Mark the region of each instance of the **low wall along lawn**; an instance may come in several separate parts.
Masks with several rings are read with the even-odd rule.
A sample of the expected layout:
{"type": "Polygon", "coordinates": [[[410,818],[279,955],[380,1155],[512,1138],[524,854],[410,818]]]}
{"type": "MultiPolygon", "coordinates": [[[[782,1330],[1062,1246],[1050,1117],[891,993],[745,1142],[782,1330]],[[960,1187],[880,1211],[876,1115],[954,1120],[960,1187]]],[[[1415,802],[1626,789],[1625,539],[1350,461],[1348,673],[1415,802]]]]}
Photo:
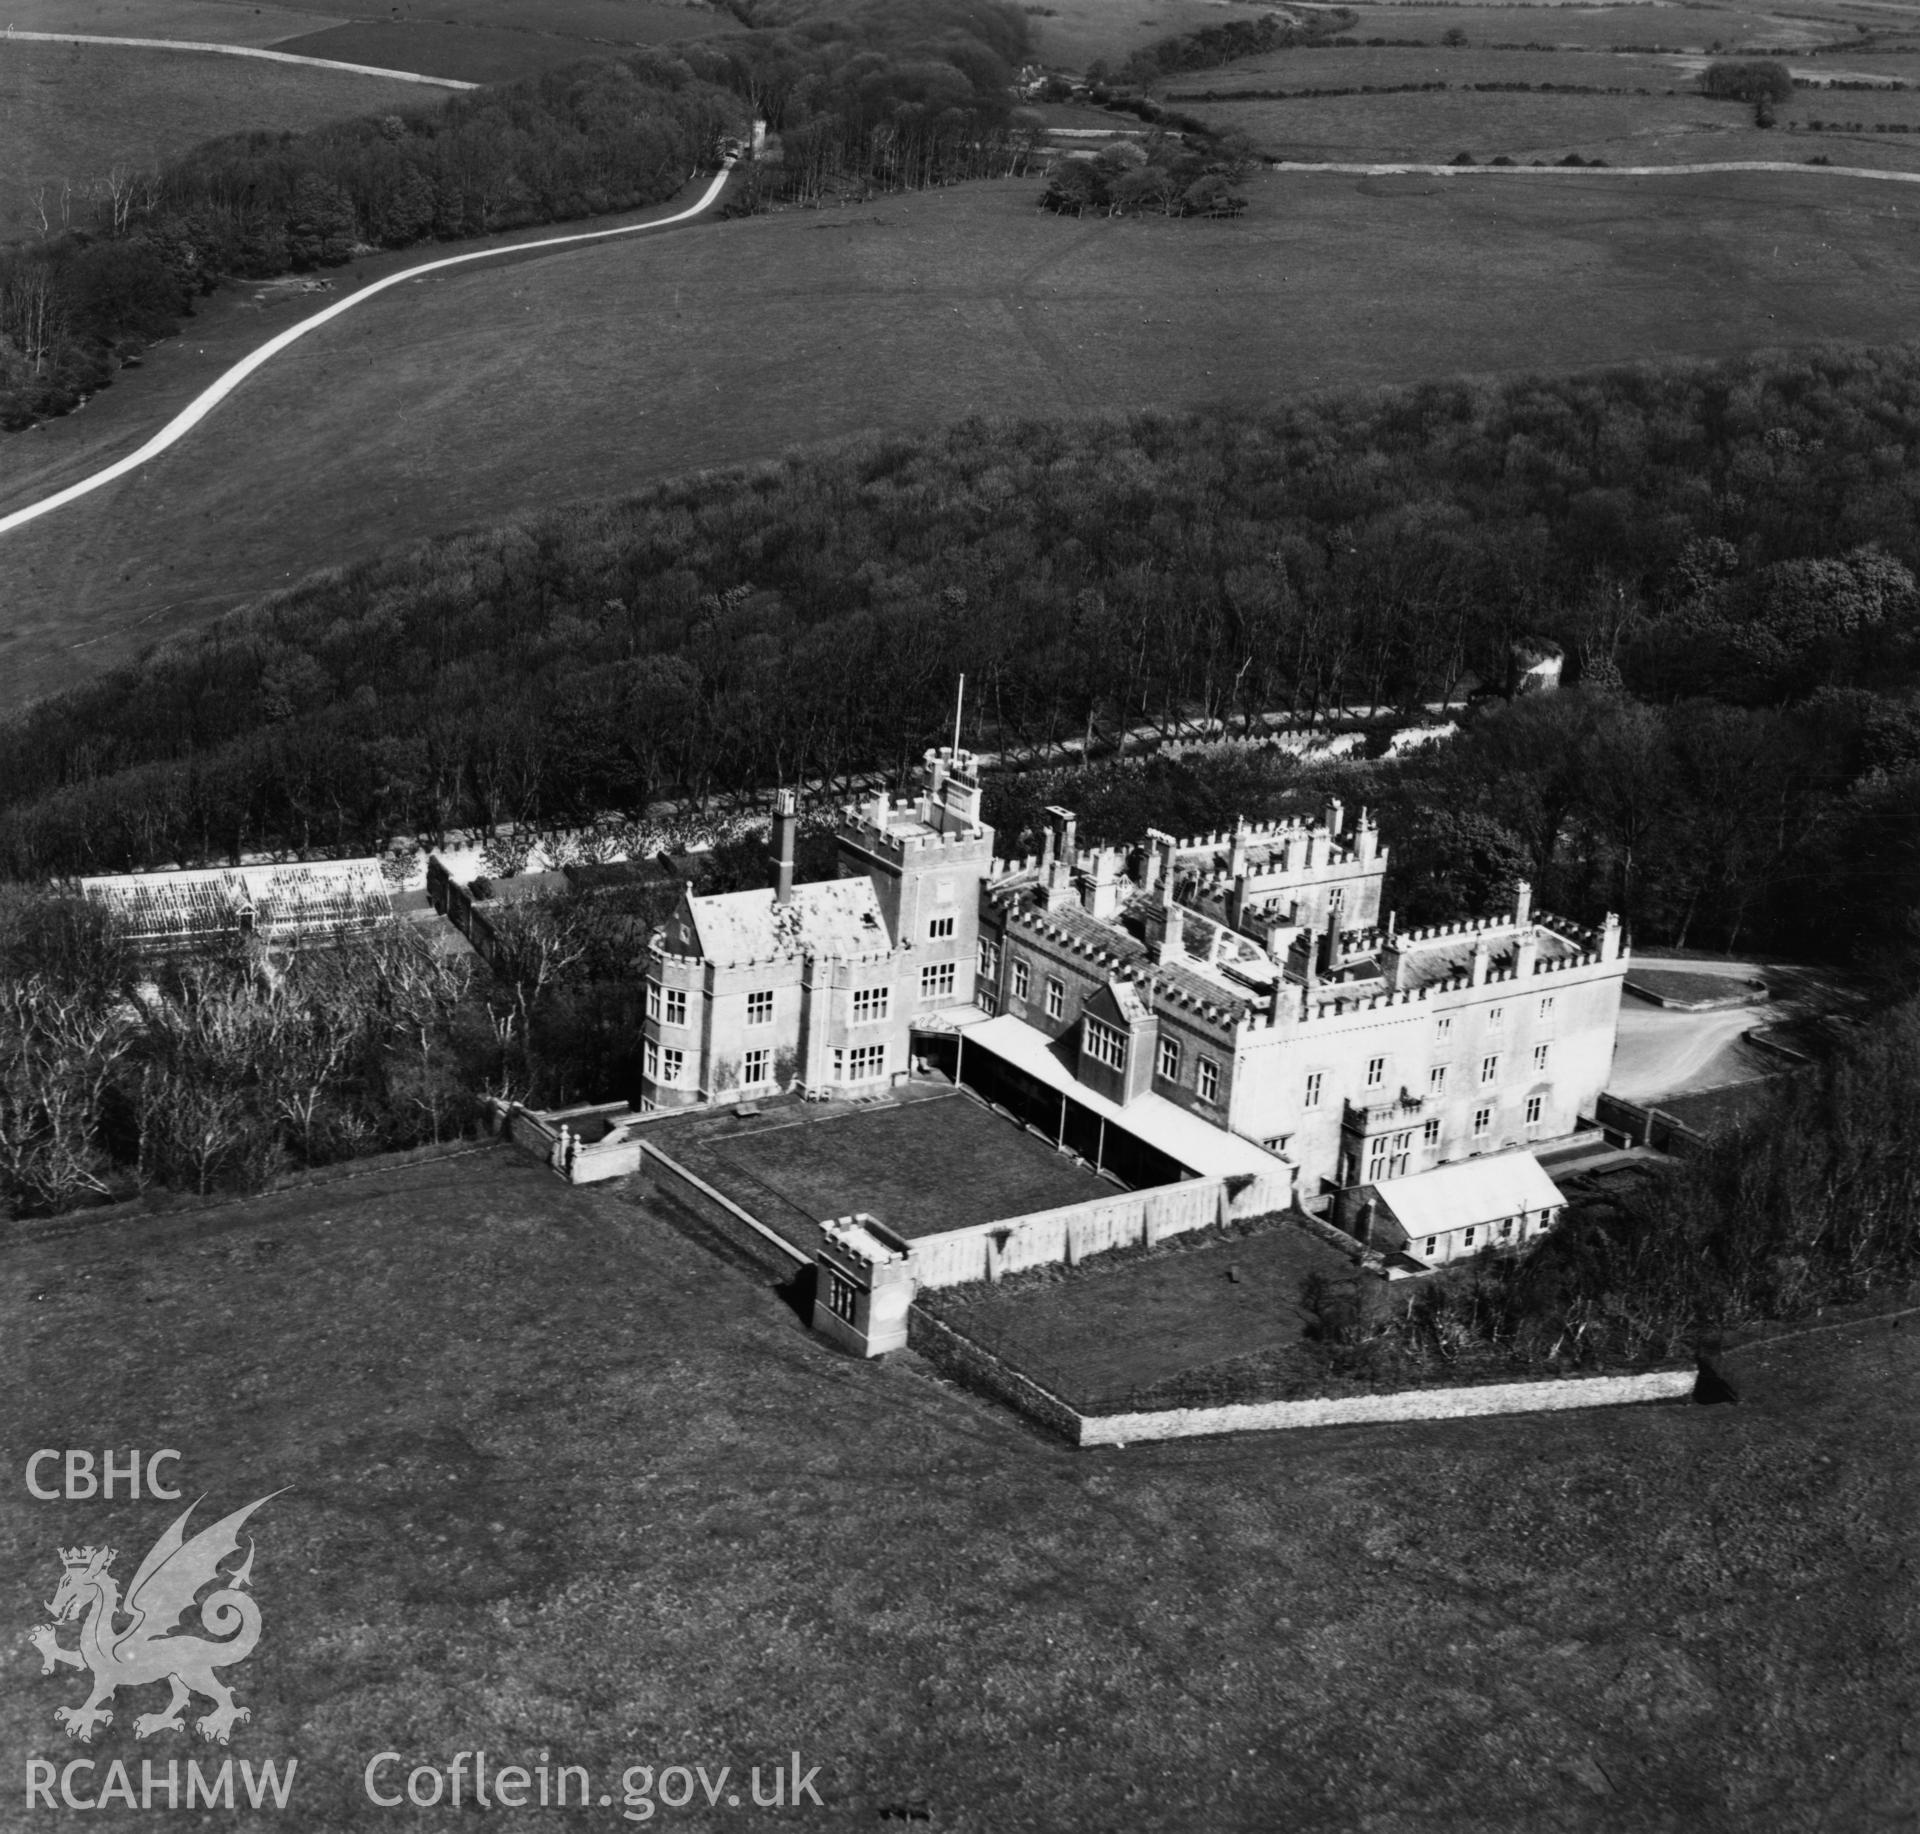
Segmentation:
{"type": "Polygon", "coordinates": [[[1564,1410],[1683,1399],[1692,1394],[1697,1374],[1690,1368],[1633,1374],[1412,1390],[1349,1397],[1255,1403],[1098,1416],[1076,1416],[1078,1445],[1112,1445],[1239,1432],[1464,1418],[1564,1410]]]}
{"type": "Polygon", "coordinates": [[[1075,1264],[1113,1249],[1152,1245],[1169,1237],[1284,1207],[1291,1195],[1278,1180],[1209,1178],[1159,1186],[915,1239],[911,1245],[916,1279],[922,1289],[936,1289],[989,1280],[1043,1266],[1075,1264]]]}

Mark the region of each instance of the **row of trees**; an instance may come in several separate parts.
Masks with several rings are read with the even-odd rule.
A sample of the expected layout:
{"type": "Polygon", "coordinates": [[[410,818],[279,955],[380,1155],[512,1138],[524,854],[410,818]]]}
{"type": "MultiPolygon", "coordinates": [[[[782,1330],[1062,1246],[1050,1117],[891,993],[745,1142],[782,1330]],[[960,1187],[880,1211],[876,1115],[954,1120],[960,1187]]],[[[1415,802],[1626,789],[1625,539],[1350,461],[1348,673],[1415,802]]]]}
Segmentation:
{"type": "Polygon", "coordinates": [[[925,189],[968,180],[1022,176],[1044,161],[1044,131],[1027,124],[989,125],[972,113],[952,109],[936,114],[907,108],[888,123],[865,130],[834,116],[815,120],[768,144],[762,156],[744,169],[731,208],[745,215],[776,204],[817,206],[829,200],[856,200],[878,192],[925,189]]]}
{"type": "Polygon", "coordinates": [[[1097,86],[1119,84],[1144,88],[1168,75],[1216,67],[1249,57],[1326,42],[1333,34],[1346,32],[1356,23],[1357,15],[1345,8],[1331,7],[1301,16],[1269,12],[1252,19],[1235,19],[1157,40],[1130,54],[1116,66],[1099,59],[1087,70],[1088,80],[1097,86]]]}
{"type": "Polygon", "coordinates": [[[365,853],[393,834],[546,819],[900,766],[948,726],[954,673],[969,674],[969,739],[1029,751],[1142,723],[1434,700],[1470,675],[1498,684],[1517,636],[1552,637],[1568,652],[1570,673],[1657,703],[1690,699],[1783,712],[1822,686],[1906,696],[1916,683],[1909,574],[1920,554],[1920,357],[1894,352],[1829,354],[1504,385],[1453,385],[1276,410],[1073,423],[982,423],[664,485],[625,501],[543,514],[509,529],[423,544],[312,579],[38,708],[0,731],[0,870],[25,879],[219,857],[264,846],[365,853]]]}
{"type": "Polygon", "coordinates": [[[67,409],[108,381],[119,358],[176,328],[195,298],[228,277],[258,277],[343,263],[358,250],[473,235],[655,203],[675,193],[739,113],[739,102],[674,58],[639,51],[621,60],[578,64],[499,89],[457,95],[433,108],[341,122],[300,134],[255,132],[208,142],[127,185],[90,225],[0,252],[0,422],[14,428],[67,409]]]}

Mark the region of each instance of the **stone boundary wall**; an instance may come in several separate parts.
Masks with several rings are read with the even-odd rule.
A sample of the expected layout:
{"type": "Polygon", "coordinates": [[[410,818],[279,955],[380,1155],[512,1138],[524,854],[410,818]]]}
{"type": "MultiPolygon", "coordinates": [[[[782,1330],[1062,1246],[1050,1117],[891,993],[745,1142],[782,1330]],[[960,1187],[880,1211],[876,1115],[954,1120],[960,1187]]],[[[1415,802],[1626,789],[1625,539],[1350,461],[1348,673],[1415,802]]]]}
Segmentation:
{"type": "Polygon", "coordinates": [[[789,1262],[801,1268],[811,1268],[813,1257],[790,1242],[696,1174],[653,1146],[646,1146],[643,1161],[645,1169],[657,1176],[662,1174],[709,1205],[716,1206],[735,1223],[743,1224],[758,1238],[775,1249],[789,1262]]]}
{"type": "Polygon", "coordinates": [[[1004,1402],[1075,1444],[1084,1442],[1079,1438],[1084,1421],[1063,1401],[918,1305],[909,1311],[908,1346],[943,1373],[969,1387],[1004,1402]]]}
{"type": "Polygon", "coordinates": [[[545,1163],[572,1184],[599,1182],[637,1172],[642,1161],[642,1144],[627,1131],[643,1117],[633,1113],[625,1102],[583,1105],[562,1111],[538,1111],[491,1097],[486,1103],[489,1132],[545,1163]],[[597,1120],[609,1125],[603,1139],[581,1140],[579,1123],[597,1120]]]}
{"type": "Polygon", "coordinates": [[[1376,1271],[1385,1263],[1383,1256],[1334,1223],[1301,1207],[1290,1212],[1290,1219],[1307,1233],[1342,1253],[1359,1266],[1376,1271]]]}
{"type": "Polygon", "coordinates": [[[1484,1417],[1683,1399],[1692,1394],[1697,1375],[1691,1368],[1624,1375],[1413,1390],[1339,1398],[1255,1403],[1076,1418],[1079,1446],[1110,1445],[1239,1432],[1484,1417]]]}
{"type": "Polygon", "coordinates": [[[1704,1136],[1655,1106],[1634,1103],[1604,1092],[1596,1100],[1596,1117],[1603,1126],[1624,1135],[1631,1145],[1651,1148],[1677,1157],[1704,1151],[1708,1143],[1704,1136]]]}
{"type": "Polygon", "coordinates": [[[1249,1432],[1487,1417],[1681,1400],[1692,1396],[1697,1376],[1693,1368],[1665,1369],[1624,1376],[1573,1377],[1353,1395],[1088,1416],[926,1308],[915,1305],[909,1315],[909,1346],[946,1375],[1013,1407],[1080,1448],[1249,1432]]]}

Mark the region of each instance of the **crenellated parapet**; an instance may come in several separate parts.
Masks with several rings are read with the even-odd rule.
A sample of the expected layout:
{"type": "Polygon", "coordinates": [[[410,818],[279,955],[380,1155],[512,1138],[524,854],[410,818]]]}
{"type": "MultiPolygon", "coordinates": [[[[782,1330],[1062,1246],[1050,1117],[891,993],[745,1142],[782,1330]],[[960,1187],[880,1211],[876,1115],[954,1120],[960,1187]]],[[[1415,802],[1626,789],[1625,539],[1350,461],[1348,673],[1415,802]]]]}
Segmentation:
{"type": "Polygon", "coordinates": [[[969,751],[940,746],[925,753],[925,788],[916,796],[893,798],[883,787],[865,802],[845,807],[835,831],[838,839],[897,871],[938,864],[943,855],[977,865],[984,847],[990,851],[992,831],[980,820],[981,780],[977,756],[969,751]]]}
{"type": "Polygon", "coordinates": [[[1230,1007],[1180,983],[1144,976],[1136,978],[1155,1010],[1166,1010],[1203,1022],[1224,1034],[1236,1030],[1246,1019],[1245,1009],[1238,1005],[1230,1007]]]}
{"type": "Polygon", "coordinates": [[[1235,845],[1250,847],[1268,845],[1314,832],[1327,833],[1325,823],[1313,817],[1294,817],[1259,823],[1248,823],[1232,829],[1185,837],[1169,837],[1175,856],[1231,850],[1235,845]]]}
{"type": "MultiPolygon", "coordinates": [[[[1393,933],[1401,947],[1424,944],[1440,944],[1478,937],[1492,938],[1515,933],[1522,925],[1517,925],[1512,912],[1503,912],[1496,915],[1427,926],[1398,929],[1393,933]]],[[[1549,922],[1544,917],[1536,921],[1549,922]]]]}
{"type": "Polygon", "coordinates": [[[646,951],[649,973],[667,986],[697,986],[714,974],[762,976],[769,970],[819,964],[850,968],[890,966],[913,947],[908,943],[863,951],[823,950],[801,945],[791,950],[719,961],[673,952],[660,945],[658,932],[646,951]]]}
{"type": "Polygon", "coordinates": [[[983,837],[980,830],[938,830],[921,823],[918,803],[911,799],[890,800],[884,797],[845,812],[835,834],[875,856],[898,866],[929,864],[944,856],[971,860],[979,849],[983,837]]]}

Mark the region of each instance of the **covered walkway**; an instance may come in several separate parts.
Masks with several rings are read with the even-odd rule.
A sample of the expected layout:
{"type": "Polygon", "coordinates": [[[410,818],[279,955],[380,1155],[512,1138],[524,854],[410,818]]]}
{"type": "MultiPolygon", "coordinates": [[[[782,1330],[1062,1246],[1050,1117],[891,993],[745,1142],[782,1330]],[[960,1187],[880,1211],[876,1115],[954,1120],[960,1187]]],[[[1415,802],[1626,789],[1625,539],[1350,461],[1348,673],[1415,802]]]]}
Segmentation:
{"type": "Polygon", "coordinates": [[[955,1054],[947,1066],[957,1082],[1133,1189],[1147,1188],[1188,1178],[1259,1177],[1291,1192],[1296,1169],[1290,1162],[1152,1092],[1123,1106],[1081,1084],[1045,1034],[1013,1017],[1004,1015],[915,1041],[916,1052],[947,1045],[955,1054]]]}

